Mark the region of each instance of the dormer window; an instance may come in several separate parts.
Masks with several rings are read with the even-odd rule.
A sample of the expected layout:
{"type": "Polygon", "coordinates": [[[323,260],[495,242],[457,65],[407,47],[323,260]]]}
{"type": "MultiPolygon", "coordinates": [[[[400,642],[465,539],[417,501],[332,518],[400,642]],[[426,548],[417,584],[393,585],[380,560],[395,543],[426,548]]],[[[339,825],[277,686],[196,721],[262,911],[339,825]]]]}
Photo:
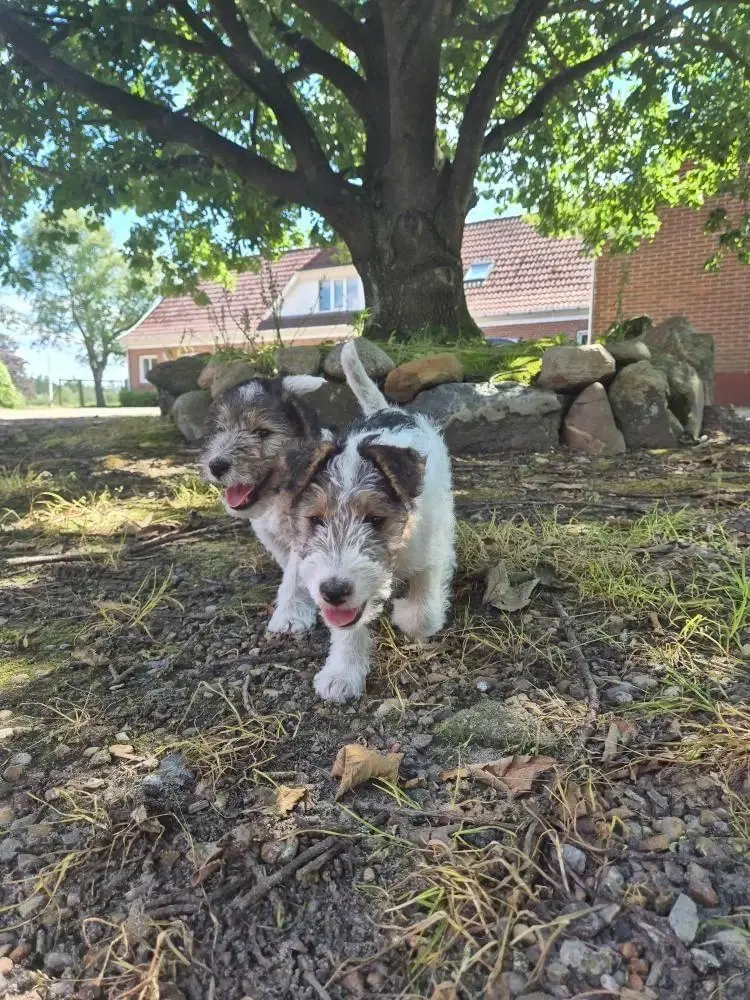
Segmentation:
{"type": "Polygon", "coordinates": [[[464,284],[477,284],[486,280],[493,266],[493,262],[489,261],[474,261],[467,269],[464,274],[464,284]]]}
{"type": "Polygon", "coordinates": [[[360,308],[360,284],[358,278],[347,278],[345,279],[326,279],[319,281],[318,310],[322,312],[354,311],[360,308]]]}

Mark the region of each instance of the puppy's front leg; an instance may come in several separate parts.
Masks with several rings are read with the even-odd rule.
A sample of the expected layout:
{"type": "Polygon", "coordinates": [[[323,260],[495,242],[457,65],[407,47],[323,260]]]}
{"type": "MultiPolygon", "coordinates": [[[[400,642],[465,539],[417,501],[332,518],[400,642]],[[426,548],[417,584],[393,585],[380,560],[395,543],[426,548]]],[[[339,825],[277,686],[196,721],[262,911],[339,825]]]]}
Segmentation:
{"type": "Polygon", "coordinates": [[[267,626],[267,631],[273,633],[285,632],[302,633],[312,628],[316,620],[316,607],[309,594],[299,581],[298,573],[299,559],[295,553],[291,553],[285,566],[281,584],[277,595],[276,608],[267,626]]]}
{"type": "Polygon", "coordinates": [[[417,639],[423,639],[434,634],[444,626],[449,584],[451,572],[450,567],[432,566],[414,575],[409,581],[407,596],[393,601],[392,621],[408,636],[417,639]]]}
{"type": "Polygon", "coordinates": [[[356,626],[350,629],[332,629],[331,634],[331,645],[328,657],[323,667],[314,678],[315,691],[321,699],[339,702],[358,697],[364,693],[366,676],[370,666],[371,637],[366,626],[356,626]]]}

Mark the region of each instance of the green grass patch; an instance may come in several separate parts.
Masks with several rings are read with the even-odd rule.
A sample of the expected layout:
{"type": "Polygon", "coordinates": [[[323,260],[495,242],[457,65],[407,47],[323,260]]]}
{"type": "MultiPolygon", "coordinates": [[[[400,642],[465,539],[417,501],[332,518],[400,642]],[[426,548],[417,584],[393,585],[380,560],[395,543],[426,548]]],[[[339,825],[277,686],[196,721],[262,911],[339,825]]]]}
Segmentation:
{"type": "Polygon", "coordinates": [[[35,496],[27,515],[17,520],[11,530],[36,530],[48,535],[106,536],[135,534],[152,526],[179,527],[193,511],[219,516],[222,512],[217,488],[202,482],[197,476],[191,474],[178,477],[167,484],[166,496],[124,496],[121,489],[105,489],[73,498],[51,491],[35,496]]]}
{"type": "Polygon", "coordinates": [[[61,422],[56,427],[41,431],[35,441],[36,448],[65,456],[89,455],[95,457],[112,453],[122,452],[139,457],[163,456],[172,454],[177,446],[183,445],[179,433],[173,424],[157,416],[129,416],[101,420],[100,422],[78,421],[61,422]]]}

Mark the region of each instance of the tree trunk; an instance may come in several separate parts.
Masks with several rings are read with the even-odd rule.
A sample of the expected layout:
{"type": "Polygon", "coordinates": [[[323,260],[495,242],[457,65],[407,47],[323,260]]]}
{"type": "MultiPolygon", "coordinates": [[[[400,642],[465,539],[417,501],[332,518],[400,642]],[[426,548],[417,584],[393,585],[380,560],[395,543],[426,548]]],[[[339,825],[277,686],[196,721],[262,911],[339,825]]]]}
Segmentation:
{"type": "Polygon", "coordinates": [[[394,216],[381,209],[371,211],[368,226],[371,238],[366,241],[357,240],[351,248],[353,261],[363,281],[366,309],[365,334],[372,339],[385,340],[392,336],[401,340],[422,335],[439,342],[482,338],[481,332],[469,313],[465,299],[460,251],[463,222],[441,228],[435,220],[438,211],[426,212],[423,203],[419,208],[407,209],[394,216]]]}
{"type": "Polygon", "coordinates": [[[105,399],[102,382],[102,372],[95,370],[92,373],[94,382],[96,405],[97,408],[106,408],[107,404],[105,399]]]}

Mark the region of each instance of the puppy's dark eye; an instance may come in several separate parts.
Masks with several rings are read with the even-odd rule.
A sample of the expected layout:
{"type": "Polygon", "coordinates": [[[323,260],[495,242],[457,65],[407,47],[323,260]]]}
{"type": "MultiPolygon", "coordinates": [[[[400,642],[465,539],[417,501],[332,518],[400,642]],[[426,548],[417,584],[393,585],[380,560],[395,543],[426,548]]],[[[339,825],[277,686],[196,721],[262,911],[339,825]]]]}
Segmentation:
{"type": "Polygon", "coordinates": [[[385,517],[374,515],[368,515],[364,517],[364,522],[376,530],[382,527],[385,521],[385,517]]]}
{"type": "Polygon", "coordinates": [[[265,439],[271,436],[271,431],[267,429],[263,428],[258,428],[255,432],[256,436],[260,439],[265,439]]]}
{"type": "Polygon", "coordinates": [[[324,526],[325,522],[323,517],[319,516],[313,516],[309,517],[310,524],[314,527],[320,527],[324,526]]]}

